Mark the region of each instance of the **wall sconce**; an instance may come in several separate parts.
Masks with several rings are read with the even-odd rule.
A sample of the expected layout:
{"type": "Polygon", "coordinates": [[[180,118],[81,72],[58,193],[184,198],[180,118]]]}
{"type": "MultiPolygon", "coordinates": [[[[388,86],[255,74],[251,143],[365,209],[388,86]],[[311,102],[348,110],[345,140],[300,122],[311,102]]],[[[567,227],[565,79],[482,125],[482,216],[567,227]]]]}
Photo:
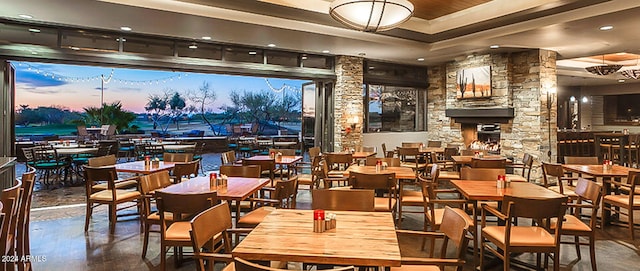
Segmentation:
{"type": "Polygon", "coordinates": [[[346,133],[349,134],[354,130],[359,122],[359,117],[357,116],[352,116],[348,117],[346,122],[349,126],[346,127],[345,130],[346,133]]]}

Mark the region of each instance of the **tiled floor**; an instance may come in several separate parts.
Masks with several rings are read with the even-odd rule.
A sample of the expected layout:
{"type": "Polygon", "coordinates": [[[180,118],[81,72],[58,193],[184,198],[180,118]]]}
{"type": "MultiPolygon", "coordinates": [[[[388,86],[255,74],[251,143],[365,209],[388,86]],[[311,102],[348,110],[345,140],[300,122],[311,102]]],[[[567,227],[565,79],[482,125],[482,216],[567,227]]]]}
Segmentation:
{"type": "MultiPolygon", "coordinates": [[[[45,260],[34,263],[34,270],[159,270],[160,257],[159,248],[159,234],[151,234],[149,251],[146,259],[141,257],[142,243],[142,236],[139,231],[139,223],[136,216],[120,217],[113,235],[108,234],[106,207],[99,207],[94,212],[89,230],[85,235],[83,230],[84,220],[84,193],[82,189],[73,187],[51,190],[38,191],[39,206],[63,206],[34,208],[32,212],[31,233],[32,255],[45,260]]],[[[598,268],[602,270],[639,270],[640,256],[640,240],[631,241],[625,228],[613,226],[597,231],[596,247],[598,268]]],[[[582,247],[582,260],[577,260],[574,245],[562,245],[561,250],[561,270],[590,270],[588,247],[582,247]]],[[[425,255],[419,248],[421,240],[401,238],[402,252],[412,255],[425,255]]],[[[402,224],[403,229],[422,229],[422,217],[417,214],[406,214],[402,224]]],[[[310,208],[310,196],[308,190],[300,190],[298,200],[298,208],[310,208]]],[[[190,261],[186,262],[178,269],[173,268],[173,259],[168,259],[168,270],[195,270],[195,264],[190,261]]],[[[220,157],[211,155],[208,170],[216,168],[220,157]]],[[[469,253],[466,259],[470,262],[465,266],[465,270],[473,270],[471,262],[472,258],[469,253]]],[[[531,262],[532,258],[528,253],[518,258],[531,262]]],[[[501,265],[487,270],[502,270],[501,265]]],[[[133,210],[123,212],[131,214],[133,210]]],[[[640,229],[635,232],[640,235],[640,229]]]]}

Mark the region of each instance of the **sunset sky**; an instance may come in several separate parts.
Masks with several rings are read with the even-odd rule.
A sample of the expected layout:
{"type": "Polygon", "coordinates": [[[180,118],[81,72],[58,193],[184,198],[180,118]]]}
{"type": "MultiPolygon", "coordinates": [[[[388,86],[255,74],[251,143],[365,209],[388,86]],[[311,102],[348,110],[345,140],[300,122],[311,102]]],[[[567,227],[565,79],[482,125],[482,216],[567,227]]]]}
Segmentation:
{"type": "MultiPolygon", "coordinates": [[[[68,108],[74,111],[83,111],[83,107],[93,106],[100,107],[101,80],[100,75],[108,78],[112,71],[110,67],[83,66],[25,62],[11,62],[16,69],[16,106],[28,104],[31,109],[40,106],[56,106],[68,108]]],[[[164,93],[164,90],[173,90],[183,94],[189,91],[197,90],[204,82],[208,82],[210,86],[216,93],[218,99],[209,107],[219,112],[220,105],[229,103],[228,95],[232,90],[249,91],[271,90],[264,77],[255,77],[158,71],[114,68],[111,80],[104,85],[104,103],[119,101],[123,104],[124,109],[135,112],[145,112],[144,107],[148,100],[149,95],[164,93]]],[[[305,80],[297,80],[269,78],[268,81],[274,89],[279,89],[286,85],[286,91],[295,91],[299,93],[305,80]]],[[[191,104],[187,99],[187,105],[191,104]]]]}

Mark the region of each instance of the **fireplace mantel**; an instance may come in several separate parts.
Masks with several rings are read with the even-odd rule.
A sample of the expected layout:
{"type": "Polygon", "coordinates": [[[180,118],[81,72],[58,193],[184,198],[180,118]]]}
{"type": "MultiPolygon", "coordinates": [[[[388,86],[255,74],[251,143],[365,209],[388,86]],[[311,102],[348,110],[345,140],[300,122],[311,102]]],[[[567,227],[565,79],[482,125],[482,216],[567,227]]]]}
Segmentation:
{"type": "Polygon", "coordinates": [[[471,124],[488,123],[507,123],[514,118],[514,108],[475,108],[471,109],[446,109],[445,112],[446,117],[453,118],[456,123],[467,123],[471,124]]]}

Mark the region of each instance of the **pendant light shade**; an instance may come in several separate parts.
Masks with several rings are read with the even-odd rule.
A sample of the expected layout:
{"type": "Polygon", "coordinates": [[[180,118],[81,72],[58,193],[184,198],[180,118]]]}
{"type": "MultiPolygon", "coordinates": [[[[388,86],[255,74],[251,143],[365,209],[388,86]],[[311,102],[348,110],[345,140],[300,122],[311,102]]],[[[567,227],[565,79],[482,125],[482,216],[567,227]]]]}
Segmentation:
{"type": "Polygon", "coordinates": [[[338,21],[354,29],[369,32],[373,32],[389,30],[396,27],[411,18],[414,8],[413,4],[406,0],[336,0],[331,3],[329,12],[332,17],[338,21]]]}

